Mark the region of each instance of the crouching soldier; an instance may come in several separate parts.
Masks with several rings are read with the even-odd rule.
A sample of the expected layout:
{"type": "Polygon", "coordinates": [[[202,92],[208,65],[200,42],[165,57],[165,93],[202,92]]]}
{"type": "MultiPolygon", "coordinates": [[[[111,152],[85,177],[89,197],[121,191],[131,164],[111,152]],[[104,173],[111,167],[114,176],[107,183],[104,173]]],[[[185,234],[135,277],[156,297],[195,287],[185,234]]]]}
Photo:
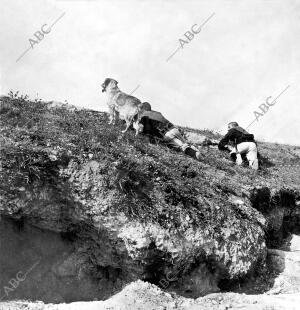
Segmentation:
{"type": "Polygon", "coordinates": [[[184,138],[177,127],[176,127],[164,117],[161,113],[156,111],[152,111],[151,108],[147,108],[139,115],[135,117],[138,118],[134,121],[133,126],[136,129],[137,133],[142,133],[160,141],[166,144],[170,147],[179,150],[192,157],[196,159],[200,159],[200,154],[196,147],[189,145],[184,138]]]}
{"type": "Polygon", "coordinates": [[[245,130],[239,126],[237,122],[232,122],[228,124],[228,132],[219,143],[218,146],[219,150],[230,150],[232,154],[236,153],[236,164],[241,165],[243,161],[241,155],[245,154],[249,162],[249,166],[253,169],[258,170],[257,146],[253,134],[250,134],[245,130]]]}

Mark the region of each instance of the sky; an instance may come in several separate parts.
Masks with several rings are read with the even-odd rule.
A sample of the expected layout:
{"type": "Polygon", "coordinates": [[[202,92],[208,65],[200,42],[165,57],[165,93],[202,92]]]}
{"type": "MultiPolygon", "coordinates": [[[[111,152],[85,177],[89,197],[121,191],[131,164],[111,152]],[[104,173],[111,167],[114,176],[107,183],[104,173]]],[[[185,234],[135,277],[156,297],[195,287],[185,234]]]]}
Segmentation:
{"type": "Polygon", "coordinates": [[[258,140],[300,145],[300,85],[300,0],[206,0],[109,0],[1,0],[0,23],[0,94],[6,94],[11,90],[30,95],[31,99],[40,98],[47,101],[54,100],[85,107],[99,111],[107,111],[106,98],[101,91],[101,83],[108,77],[116,79],[121,90],[127,93],[131,93],[142,101],[150,102],[153,109],[162,112],[165,117],[175,124],[201,129],[206,128],[225,134],[228,122],[236,121],[254,135],[258,140]]]}

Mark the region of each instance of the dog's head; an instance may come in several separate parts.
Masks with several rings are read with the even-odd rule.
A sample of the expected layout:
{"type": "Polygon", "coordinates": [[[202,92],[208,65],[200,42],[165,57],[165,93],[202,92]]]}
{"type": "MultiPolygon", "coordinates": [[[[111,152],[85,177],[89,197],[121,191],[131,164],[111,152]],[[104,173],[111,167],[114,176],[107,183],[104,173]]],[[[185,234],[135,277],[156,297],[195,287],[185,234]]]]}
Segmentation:
{"type": "Polygon", "coordinates": [[[102,88],[102,92],[105,92],[107,88],[107,87],[112,88],[116,86],[117,86],[118,82],[115,80],[111,78],[106,78],[104,82],[101,84],[102,88]]]}

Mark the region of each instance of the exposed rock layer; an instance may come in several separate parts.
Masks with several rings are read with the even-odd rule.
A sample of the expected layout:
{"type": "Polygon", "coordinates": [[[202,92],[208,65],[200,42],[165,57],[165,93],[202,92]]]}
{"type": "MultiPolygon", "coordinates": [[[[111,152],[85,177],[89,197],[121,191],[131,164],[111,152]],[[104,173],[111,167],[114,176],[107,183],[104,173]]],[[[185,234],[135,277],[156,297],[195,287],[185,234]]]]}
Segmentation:
{"type": "MultiPolygon", "coordinates": [[[[243,167],[233,167],[228,160],[214,148],[204,147],[200,148],[202,159],[198,162],[168,149],[162,145],[151,144],[143,137],[135,138],[132,133],[121,136],[120,126],[108,126],[106,114],[82,110],[70,110],[60,107],[49,110],[47,104],[36,104],[20,100],[7,99],[0,112],[4,125],[1,132],[3,149],[1,156],[3,161],[0,211],[3,216],[22,225],[55,232],[68,243],[71,249],[66,256],[60,258],[60,265],[56,261],[49,267],[54,275],[64,279],[86,279],[94,292],[100,291],[99,299],[107,298],[130,282],[142,279],[187,296],[196,297],[219,290],[221,281],[237,281],[265,267],[268,246],[279,246],[287,235],[298,230],[299,208],[299,181],[296,174],[281,172],[267,157],[272,146],[265,144],[261,146],[263,150],[262,169],[258,174],[243,167]]],[[[299,158],[297,149],[288,148],[287,156],[299,158]]],[[[276,161],[281,160],[274,150],[273,154],[276,161]]],[[[67,301],[61,295],[56,302],[67,301]]],[[[46,261],[42,254],[41,262],[46,261]]]]}

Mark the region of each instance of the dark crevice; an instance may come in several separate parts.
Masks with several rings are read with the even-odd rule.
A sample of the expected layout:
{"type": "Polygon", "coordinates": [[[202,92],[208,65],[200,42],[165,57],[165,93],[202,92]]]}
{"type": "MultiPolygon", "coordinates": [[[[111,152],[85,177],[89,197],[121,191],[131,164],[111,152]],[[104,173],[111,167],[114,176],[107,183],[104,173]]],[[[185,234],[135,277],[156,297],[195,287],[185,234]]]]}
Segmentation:
{"type": "MultiPolygon", "coordinates": [[[[265,228],[265,240],[268,249],[279,249],[287,251],[289,249],[288,245],[292,234],[300,234],[300,209],[297,205],[297,200],[299,203],[300,194],[290,190],[283,189],[272,195],[270,189],[266,187],[258,189],[254,189],[251,194],[250,199],[253,207],[263,214],[267,222],[265,228]]],[[[232,291],[240,293],[257,294],[263,293],[272,288],[275,280],[278,275],[278,271],[274,269],[274,268],[268,255],[265,261],[258,262],[255,269],[254,269],[245,276],[241,278],[232,280],[224,279],[220,280],[218,285],[222,291],[232,291]]]]}

